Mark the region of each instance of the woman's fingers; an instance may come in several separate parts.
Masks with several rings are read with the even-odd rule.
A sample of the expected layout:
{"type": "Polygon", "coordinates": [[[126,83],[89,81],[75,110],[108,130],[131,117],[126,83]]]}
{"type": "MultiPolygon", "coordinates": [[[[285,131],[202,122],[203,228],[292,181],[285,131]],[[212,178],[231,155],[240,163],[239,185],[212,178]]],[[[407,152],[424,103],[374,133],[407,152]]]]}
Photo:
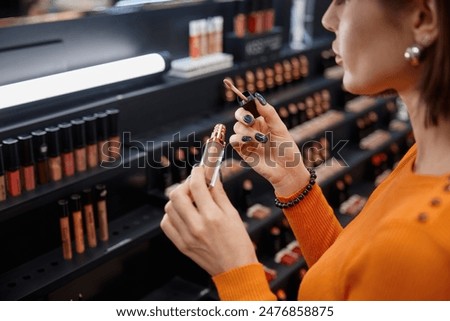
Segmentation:
{"type": "Polygon", "coordinates": [[[181,228],[191,228],[200,224],[199,222],[200,218],[197,209],[193,203],[193,199],[190,190],[188,180],[178,186],[176,189],[171,192],[169,197],[170,201],[166,204],[165,208],[165,212],[170,216],[173,222],[178,228],[181,234],[181,228]]]}
{"type": "Polygon", "coordinates": [[[189,187],[193,200],[197,206],[198,210],[201,214],[208,213],[212,211],[217,211],[218,208],[211,195],[208,188],[205,177],[205,172],[203,167],[199,166],[192,169],[190,178],[187,182],[189,183],[189,187]]]}
{"type": "Polygon", "coordinates": [[[238,108],[235,112],[235,119],[239,122],[240,122],[244,125],[249,126],[253,125],[255,121],[255,119],[252,114],[241,107],[242,108],[238,108]]]}
{"type": "Polygon", "coordinates": [[[223,187],[223,183],[219,180],[214,187],[210,189],[211,195],[216,204],[221,208],[224,213],[229,213],[236,210],[230,201],[223,187]]]}

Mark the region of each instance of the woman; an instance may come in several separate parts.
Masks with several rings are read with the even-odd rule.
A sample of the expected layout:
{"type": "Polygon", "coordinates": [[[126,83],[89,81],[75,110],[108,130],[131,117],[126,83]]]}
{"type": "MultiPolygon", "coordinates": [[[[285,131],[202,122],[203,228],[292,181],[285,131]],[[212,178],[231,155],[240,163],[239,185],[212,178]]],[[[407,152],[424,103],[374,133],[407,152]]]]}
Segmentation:
{"type": "MultiPolygon", "coordinates": [[[[314,181],[314,176],[303,166],[284,166],[300,155],[287,130],[273,108],[259,94],[257,106],[261,116],[248,123],[248,113],[241,109],[236,111],[235,134],[229,140],[244,159],[252,158],[251,166],[270,182],[299,243],[309,268],[301,284],[298,298],[304,300],[450,300],[450,126],[448,89],[450,85],[450,2],[443,0],[334,0],[323,17],[323,25],[337,35],[333,45],[337,61],[344,69],[343,83],[347,90],[356,94],[372,95],[395,89],[408,107],[416,142],[391,175],[373,193],[362,212],[343,230],[316,183],[308,193],[303,193],[310,180],[314,181]],[[264,145],[271,143],[271,157],[276,160],[276,167],[264,161],[264,145]],[[277,157],[277,146],[291,142],[283,157],[277,157]]],[[[171,194],[161,226],[163,230],[179,249],[211,274],[222,300],[275,300],[266,282],[262,266],[258,262],[251,242],[236,211],[229,202],[220,184],[208,193],[201,168],[195,168],[190,179],[171,194]]]]}

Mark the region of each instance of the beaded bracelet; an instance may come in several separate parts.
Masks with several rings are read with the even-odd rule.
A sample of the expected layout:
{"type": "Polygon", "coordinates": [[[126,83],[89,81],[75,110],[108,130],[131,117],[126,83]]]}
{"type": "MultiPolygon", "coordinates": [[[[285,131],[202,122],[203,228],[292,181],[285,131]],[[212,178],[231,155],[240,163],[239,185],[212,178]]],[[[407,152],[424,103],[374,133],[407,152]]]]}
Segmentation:
{"type": "Polygon", "coordinates": [[[275,198],[275,206],[279,208],[284,209],[292,207],[297,204],[305,198],[311,190],[313,186],[316,182],[316,178],[317,178],[315,170],[311,168],[307,168],[310,174],[310,179],[309,183],[305,188],[297,197],[290,201],[285,203],[281,202],[278,198],[275,198]]]}

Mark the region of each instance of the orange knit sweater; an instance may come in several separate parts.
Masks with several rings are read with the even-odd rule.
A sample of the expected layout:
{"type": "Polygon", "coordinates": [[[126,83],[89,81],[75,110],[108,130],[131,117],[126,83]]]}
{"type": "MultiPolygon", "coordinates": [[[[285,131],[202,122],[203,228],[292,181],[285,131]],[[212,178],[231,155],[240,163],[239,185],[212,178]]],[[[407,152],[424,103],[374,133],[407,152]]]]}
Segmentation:
{"type": "MultiPolygon", "coordinates": [[[[450,176],[435,176],[415,175],[412,170],[417,148],[413,146],[390,176],[374,191],[363,210],[345,229],[341,227],[323,195],[320,188],[316,185],[304,201],[284,212],[300,245],[309,268],[301,284],[298,296],[300,300],[450,300],[450,176]]],[[[261,264],[243,266],[213,277],[221,300],[276,300],[267,283],[261,264]]]]}

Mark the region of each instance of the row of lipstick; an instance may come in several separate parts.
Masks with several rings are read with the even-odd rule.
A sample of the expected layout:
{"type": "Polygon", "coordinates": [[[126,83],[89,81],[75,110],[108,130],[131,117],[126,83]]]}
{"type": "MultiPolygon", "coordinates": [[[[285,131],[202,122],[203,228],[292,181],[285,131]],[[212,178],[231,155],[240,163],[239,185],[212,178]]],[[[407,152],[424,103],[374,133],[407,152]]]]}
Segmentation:
{"type": "Polygon", "coordinates": [[[239,0],[235,2],[235,11],[233,25],[234,33],[236,37],[241,38],[248,34],[259,34],[270,31],[273,29],[275,22],[275,12],[272,0],[239,0]]]}
{"type": "MultiPolygon", "coordinates": [[[[252,93],[256,91],[262,93],[307,77],[309,74],[309,59],[304,55],[300,55],[276,62],[271,66],[264,67],[259,67],[254,70],[249,69],[242,75],[237,75],[233,77],[226,77],[239,91],[243,92],[247,91],[252,93]]],[[[225,102],[234,102],[236,99],[236,95],[230,88],[225,88],[224,96],[225,102]]]]}
{"type": "Polygon", "coordinates": [[[63,256],[65,260],[70,260],[73,258],[72,241],[72,234],[76,253],[81,254],[85,252],[86,248],[85,236],[86,234],[87,244],[89,248],[96,248],[98,243],[97,238],[96,220],[98,223],[98,238],[101,241],[107,241],[109,237],[107,205],[106,199],[107,191],[105,185],[97,184],[94,189],[90,188],[84,189],[81,194],[72,194],[69,199],[62,199],[58,201],[59,211],[59,221],[62,245],[63,256]]]}
{"type": "Polygon", "coordinates": [[[331,95],[329,90],[325,89],[320,91],[315,92],[304,99],[297,102],[293,102],[279,108],[278,109],[278,113],[281,118],[288,129],[291,129],[325,113],[331,109],[331,95]]]}
{"type": "Polygon", "coordinates": [[[33,191],[38,184],[42,185],[52,182],[60,181],[64,177],[69,177],[100,165],[102,161],[108,161],[114,154],[119,152],[120,144],[120,138],[118,128],[118,121],[119,109],[112,109],[96,114],[45,128],[45,130],[37,130],[30,133],[11,138],[4,139],[0,145],[0,201],[4,201],[8,197],[18,197],[25,191],[33,191]]]}

